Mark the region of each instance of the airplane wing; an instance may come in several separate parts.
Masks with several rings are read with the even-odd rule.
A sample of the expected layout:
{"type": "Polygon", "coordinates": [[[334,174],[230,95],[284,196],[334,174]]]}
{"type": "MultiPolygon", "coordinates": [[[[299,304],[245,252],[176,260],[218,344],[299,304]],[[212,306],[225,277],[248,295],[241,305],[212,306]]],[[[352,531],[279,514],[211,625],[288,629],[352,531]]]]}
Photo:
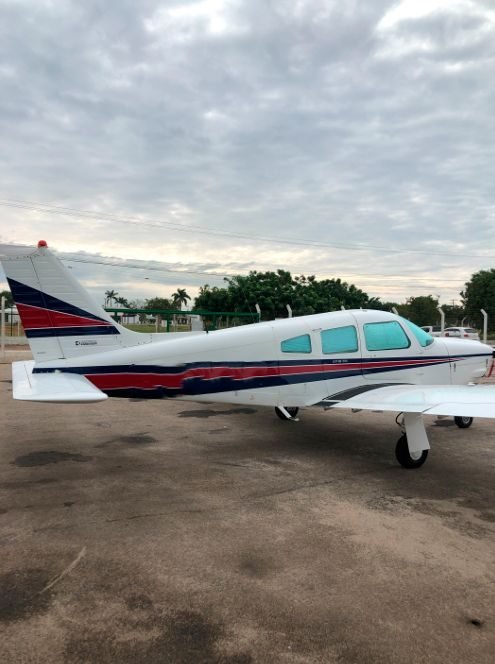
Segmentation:
{"type": "Polygon", "coordinates": [[[14,399],[39,402],[75,403],[94,402],[102,401],[108,398],[106,394],[101,391],[82,375],[59,372],[60,373],[32,374],[34,361],[20,361],[12,363],[13,389],[14,399]]]}
{"type": "Polygon", "coordinates": [[[495,387],[487,385],[422,385],[383,385],[373,384],[360,386],[329,396],[317,404],[327,409],[332,408],[379,411],[387,411],[450,416],[495,418],[495,387]]]}

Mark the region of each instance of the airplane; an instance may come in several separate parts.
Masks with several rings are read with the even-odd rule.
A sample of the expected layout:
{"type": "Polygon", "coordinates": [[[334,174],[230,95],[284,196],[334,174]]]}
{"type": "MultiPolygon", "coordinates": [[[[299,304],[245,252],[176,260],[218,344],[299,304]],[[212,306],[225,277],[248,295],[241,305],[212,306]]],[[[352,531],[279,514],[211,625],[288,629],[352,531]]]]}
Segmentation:
{"type": "Polygon", "coordinates": [[[493,348],[477,341],[433,337],[409,321],[392,313],[375,310],[345,310],[257,323],[210,332],[144,334],[128,330],[115,321],[90,295],[41,239],[35,247],[0,245],[0,256],[34,359],[13,363],[13,399],[50,403],[87,403],[105,401],[108,397],[175,399],[198,402],[212,402],[273,407],[280,419],[296,421],[299,409],[315,406],[328,410],[337,409],[396,412],[401,434],[395,449],[396,460],[406,469],[420,468],[426,460],[430,447],[422,415],[453,416],[458,427],[469,428],[474,417],[495,418],[495,387],[473,383],[493,371],[493,348]]]}

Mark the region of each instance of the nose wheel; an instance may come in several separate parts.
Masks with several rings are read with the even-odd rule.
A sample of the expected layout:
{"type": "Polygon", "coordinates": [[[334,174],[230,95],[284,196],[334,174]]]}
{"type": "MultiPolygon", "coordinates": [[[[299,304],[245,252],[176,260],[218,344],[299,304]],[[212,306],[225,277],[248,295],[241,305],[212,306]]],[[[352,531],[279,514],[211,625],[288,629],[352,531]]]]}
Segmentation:
{"type": "Polygon", "coordinates": [[[409,469],[413,469],[418,468],[424,464],[428,455],[428,449],[417,452],[410,452],[406,434],[402,434],[400,438],[398,439],[395,450],[395,455],[397,460],[402,467],[409,469]]]}

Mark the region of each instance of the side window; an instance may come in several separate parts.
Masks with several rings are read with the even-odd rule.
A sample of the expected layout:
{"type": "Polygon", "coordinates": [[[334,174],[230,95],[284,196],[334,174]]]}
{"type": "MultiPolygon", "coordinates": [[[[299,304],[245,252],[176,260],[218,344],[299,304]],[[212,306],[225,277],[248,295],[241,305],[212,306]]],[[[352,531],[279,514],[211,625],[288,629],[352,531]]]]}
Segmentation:
{"type": "Polygon", "coordinates": [[[433,337],[422,328],[420,328],[410,321],[406,319],[402,318],[401,319],[406,326],[414,335],[422,347],[426,347],[434,343],[433,337]]]}
{"type": "Polygon", "coordinates": [[[310,336],[307,334],[295,337],[285,340],[281,342],[281,348],[282,352],[295,353],[311,353],[311,343],[310,336]]]}
{"type": "Polygon", "coordinates": [[[324,354],[355,352],[358,350],[358,345],[356,329],[354,326],[346,326],[321,331],[321,336],[322,350],[324,354]]]}
{"type": "Polygon", "coordinates": [[[410,345],[410,341],[400,324],[394,321],[379,323],[369,323],[364,325],[364,334],[366,342],[366,348],[370,351],[390,350],[408,348],[410,345]]]}

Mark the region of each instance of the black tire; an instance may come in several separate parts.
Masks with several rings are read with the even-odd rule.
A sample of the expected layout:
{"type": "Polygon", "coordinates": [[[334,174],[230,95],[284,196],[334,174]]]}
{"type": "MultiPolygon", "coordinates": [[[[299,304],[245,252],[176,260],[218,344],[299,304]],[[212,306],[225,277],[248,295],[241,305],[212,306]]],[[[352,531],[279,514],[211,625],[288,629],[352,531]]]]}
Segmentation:
{"type": "Polygon", "coordinates": [[[468,428],[472,425],[473,421],[473,417],[466,417],[455,416],[454,421],[457,426],[462,429],[468,428]]]}
{"type": "Polygon", "coordinates": [[[428,455],[428,450],[424,450],[420,453],[415,453],[411,454],[409,450],[406,434],[403,434],[398,440],[396,445],[395,452],[396,458],[400,465],[405,468],[410,469],[418,468],[424,464],[428,455]]]}
{"type": "MultiPolygon", "coordinates": [[[[297,416],[299,409],[298,407],[286,407],[285,410],[290,414],[291,418],[295,418],[297,416]]],[[[287,421],[287,418],[281,410],[277,407],[275,407],[275,412],[278,417],[282,420],[287,421]]]]}

